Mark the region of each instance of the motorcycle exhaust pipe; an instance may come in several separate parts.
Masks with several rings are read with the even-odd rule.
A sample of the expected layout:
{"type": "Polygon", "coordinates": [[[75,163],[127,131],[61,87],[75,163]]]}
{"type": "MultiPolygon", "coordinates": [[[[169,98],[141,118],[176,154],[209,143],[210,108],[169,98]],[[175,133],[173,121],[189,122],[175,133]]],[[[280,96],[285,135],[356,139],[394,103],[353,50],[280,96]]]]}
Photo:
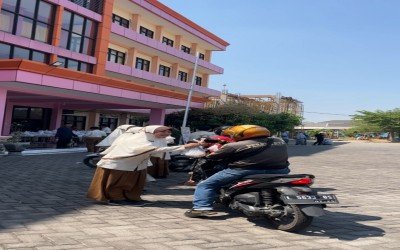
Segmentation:
{"type": "Polygon", "coordinates": [[[252,206],[241,203],[236,201],[234,204],[234,207],[245,214],[245,215],[250,216],[259,216],[263,215],[263,214],[259,208],[252,206]]]}
{"type": "Polygon", "coordinates": [[[264,216],[266,215],[272,217],[277,217],[281,216],[283,212],[280,205],[278,206],[274,206],[271,208],[265,207],[259,208],[261,207],[256,207],[249,205],[248,205],[235,201],[235,202],[231,208],[236,209],[242,212],[247,216],[264,216]]]}

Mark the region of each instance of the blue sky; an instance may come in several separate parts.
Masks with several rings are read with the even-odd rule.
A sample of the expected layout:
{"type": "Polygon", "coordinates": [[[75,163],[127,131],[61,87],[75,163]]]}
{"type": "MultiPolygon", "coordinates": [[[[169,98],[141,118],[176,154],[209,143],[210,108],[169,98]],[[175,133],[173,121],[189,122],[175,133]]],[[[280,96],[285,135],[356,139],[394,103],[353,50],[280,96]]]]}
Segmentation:
{"type": "Polygon", "coordinates": [[[305,110],[304,116],[306,121],[319,121],[347,119],[358,110],[387,110],[400,107],[400,1],[396,0],[253,0],[249,1],[231,0],[159,0],[163,3],[232,44],[224,52],[214,52],[212,62],[225,69],[224,75],[210,77],[210,87],[221,91],[225,83],[230,93],[251,94],[274,94],[279,92],[284,96],[290,96],[303,102],[305,110]]]}

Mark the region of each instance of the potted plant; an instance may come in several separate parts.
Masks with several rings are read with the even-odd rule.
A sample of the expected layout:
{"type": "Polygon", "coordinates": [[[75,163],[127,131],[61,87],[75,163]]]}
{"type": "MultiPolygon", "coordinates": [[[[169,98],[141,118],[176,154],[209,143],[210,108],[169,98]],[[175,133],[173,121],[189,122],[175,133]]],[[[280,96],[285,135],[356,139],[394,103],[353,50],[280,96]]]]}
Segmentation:
{"type": "Polygon", "coordinates": [[[26,148],[30,143],[28,142],[22,142],[22,132],[21,132],[19,124],[12,124],[12,126],[11,126],[13,133],[12,131],[11,137],[6,140],[7,141],[3,143],[4,146],[8,152],[21,152],[25,150],[26,148]]]}

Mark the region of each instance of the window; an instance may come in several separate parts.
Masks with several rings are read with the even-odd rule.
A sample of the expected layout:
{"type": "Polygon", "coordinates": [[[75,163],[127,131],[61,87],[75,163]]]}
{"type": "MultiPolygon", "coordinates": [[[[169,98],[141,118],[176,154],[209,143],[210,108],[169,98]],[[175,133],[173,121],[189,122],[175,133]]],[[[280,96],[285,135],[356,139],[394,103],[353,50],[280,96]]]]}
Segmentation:
{"type": "Polygon", "coordinates": [[[62,124],[66,124],[68,123],[73,124],[71,125],[77,129],[75,130],[85,130],[86,122],[86,116],[67,115],[66,115],[64,113],[62,116],[62,124]]]}
{"type": "Polygon", "coordinates": [[[97,23],[91,20],[71,12],[65,10],[63,14],[62,26],[61,35],[60,47],[76,52],[85,54],[90,55],[94,55],[95,39],[96,37],[97,23]]]}
{"type": "Polygon", "coordinates": [[[92,73],[93,71],[93,66],[94,65],[83,62],[75,60],[69,58],[61,57],[59,56],[57,60],[63,63],[62,66],[62,67],[67,68],[73,70],[89,73],[92,73]]]}
{"type": "Polygon", "coordinates": [[[4,44],[5,43],[0,43],[0,59],[8,59],[10,58],[11,46],[12,45],[4,44]]]}
{"type": "Polygon", "coordinates": [[[205,55],[201,53],[199,53],[199,59],[205,60],[203,59],[205,59],[205,55]]]}
{"type": "Polygon", "coordinates": [[[19,47],[14,47],[12,59],[13,58],[29,59],[28,60],[30,59],[30,50],[28,49],[23,48],[19,47]]]}
{"type": "Polygon", "coordinates": [[[179,71],[178,74],[178,80],[185,82],[187,82],[188,74],[188,73],[181,71],[179,71]]]}
{"type": "Polygon", "coordinates": [[[197,76],[195,78],[195,84],[199,86],[201,86],[202,80],[202,78],[197,76]]]}
{"type": "Polygon", "coordinates": [[[168,38],[164,37],[163,36],[162,43],[163,43],[169,46],[173,47],[174,41],[168,38]]]}
{"type": "MultiPolygon", "coordinates": [[[[49,129],[51,113],[51,109],[47,108],[34,107],[18,106],[14,106],[13,108],[11,124],[19,124],[18,129],[25,131],[33,131],[44,130],[49,129]]],[[[14,131],[9,131],[12,132],[14,131]]]]}
{"type": "Polygon", "coordinates": [[[190,48],[186,46],[182,45],[181,46],[181,50],[186,53],[189,54],[190,54],[190,48]]]}
{"type": "Polygon", "coordinates": [[[164,66],[165,65],[160,65],[159,68],[159,75],[167,77],[171,76],[170,75],[170,69],[171,71],[170,67],[164,66]]]}
{"type": "Polygon", "coordinates": [[[0,17],[0,30],[16,35],[43,42],[50,43],[53,28],[54,18],[54,5],[53,5],[41,0],[4,0],[2,6],[0,17]]]}
{"type": "Polygon", "coordinates": [[[102,116],[102,113],[100,119],[99,124],[103,125],[101,124],[103,124],[110,128],[111,130],[115,130],[113,129],[117,128],[118,122],[118,118],[111,118],[102,116]]]}
{"type": "Polygon", "coordinates": [[[15,15],[14,14],[9,12],[2,9],[0,13],[0,30],[10,33],[14,32],[13,31],[13,24],[15,15]]]}
{"type": "Polygon", "coordinates": [[[121,64],[124,65],[125,61],[125,58],[126,54],[122,52],[112,49],[109,48],[108,51],[108,61],[121,64]]]}
{"type": "Polygon", "coordinates": [[[0,43],[0,58],[3,59],[10,59],[17,58],[31,60],[44,63],[48,63],[49,58],[49,54],[21,47],[3,43],[0,43]]]}
{"type": "Polygon", "coordinates": [[[122,17],[115,14],[113,14],[112,17],[112,22],[115,23],[120,24],[118,25],[122,26],[126,28],[129,28],[129,20],[126,19],[122,17]]]}
{"type": "Polygon", "coordinates": [[[139,33],[146,36],[146,37],[153,38],[154,34],[154,32],[142,26],[140,26],[140,31],[139,33]]]}
{"type": "Polygon", "coordinates": [[[149,71],[150,67],[150,61],[137,57],[136,60],[135,68],[138,69],[146,71],[149,71]]]}
{"type": "Polygon", "coordinates": [[[77,4],[78,5],[95,12],[99,14],[102,14],[103,10],[103,6],[104,0],[68,0],[70,1],[77,4]]]}

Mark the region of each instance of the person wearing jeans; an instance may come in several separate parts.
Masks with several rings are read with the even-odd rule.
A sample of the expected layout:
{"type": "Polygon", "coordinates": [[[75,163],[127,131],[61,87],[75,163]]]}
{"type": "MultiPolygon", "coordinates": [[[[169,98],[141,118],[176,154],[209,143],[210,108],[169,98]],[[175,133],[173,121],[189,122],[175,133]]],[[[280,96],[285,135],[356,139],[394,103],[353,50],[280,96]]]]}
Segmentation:
{"type": "Polygon", "coordinates": [[[193,205],[193,210],[206,210],[213,211],[213,203],[217,194],[218,190],[223,186],[241,178],[245,176],[259,174],[287,174],[291,171],[287,167],[282,169],[260,169],[251,169],[229,168],[225,169],[213,175],[209,178],[203,181],[198,184],[194,194],[193,205]]]}
{"type": "Polygon", "coordinates": [[[202,217],[213,214],[213,203],[219,189],[223,186],[248,175],[259,174],[288,174],[290,171],[288,167],[289,166],[287,150],[287,145],[282,139],[274,137],[269,137],[270,133],[266,128],[254,125],[241,125],[228,128],[221,133],[224,135],[229,136],[238,142],[235,142],[226,144],[215,152],[207,156],[208,160],[218,161],[225,166],[225,169],[200,182],[197,186],[194,194],[193,203],[193,208],[184,213],[185,215],[192,218],[197,217],[202,217]]]}

